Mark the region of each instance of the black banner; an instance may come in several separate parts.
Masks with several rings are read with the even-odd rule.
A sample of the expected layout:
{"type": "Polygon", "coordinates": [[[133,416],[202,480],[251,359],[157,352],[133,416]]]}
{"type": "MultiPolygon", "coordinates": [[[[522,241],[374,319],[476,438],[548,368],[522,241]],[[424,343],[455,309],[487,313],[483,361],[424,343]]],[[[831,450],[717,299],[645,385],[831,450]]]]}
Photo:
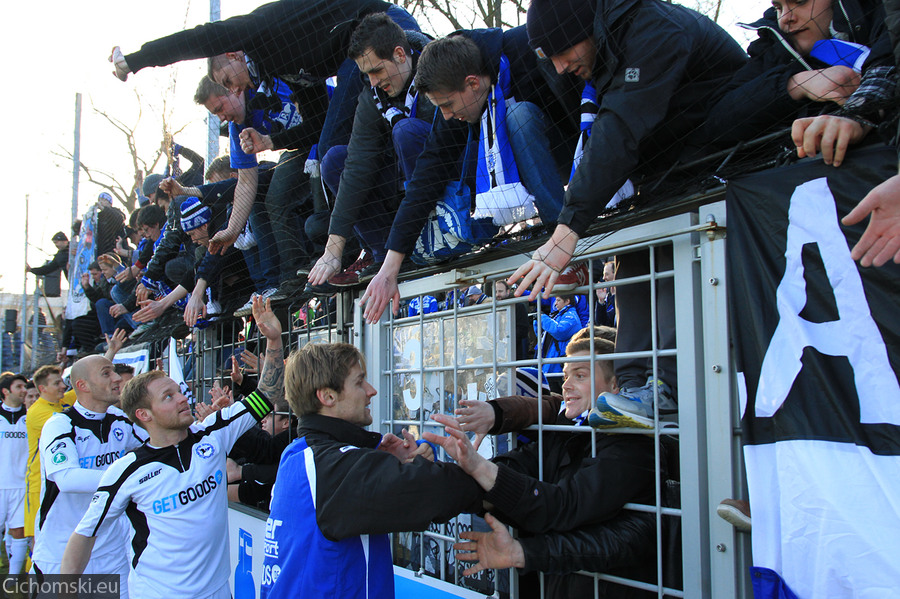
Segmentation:
{"type": "Polygon", "coordinates": [[[861,236],[869,220],[849,228],[839,222],[873,187],[897,172],[897,150],[881,146],[852,152],[841,167],[826,166],[821,160],[808,160],[786,167],[763,172],[730,181],[727,194],[728,226],[727,248],[730,313],[738,370],[746,377],[747,405],[742,419],[743,443],[753,446],[791,440],[824,440],[865,446],[878,455],[900,455],[900,385],[896,375],[900,361],[900,267],[892,262],[880,268],[863,268],[850,259],[850,250],[861,236]]]}

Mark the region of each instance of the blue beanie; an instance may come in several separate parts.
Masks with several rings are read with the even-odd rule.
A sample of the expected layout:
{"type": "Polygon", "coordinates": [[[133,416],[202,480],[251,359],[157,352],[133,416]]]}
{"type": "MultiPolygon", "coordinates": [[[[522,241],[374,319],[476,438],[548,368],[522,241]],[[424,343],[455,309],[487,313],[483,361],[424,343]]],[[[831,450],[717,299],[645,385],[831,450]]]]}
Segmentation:
{"type": "Polygon", "coordinates": [[[181,213],[181,226],[184,232],[189,232],[202,226],[209,222],[211,214],[209,207],[202,204],[199,198],[193,196],[184,200],[180,207],[181,213]]]}

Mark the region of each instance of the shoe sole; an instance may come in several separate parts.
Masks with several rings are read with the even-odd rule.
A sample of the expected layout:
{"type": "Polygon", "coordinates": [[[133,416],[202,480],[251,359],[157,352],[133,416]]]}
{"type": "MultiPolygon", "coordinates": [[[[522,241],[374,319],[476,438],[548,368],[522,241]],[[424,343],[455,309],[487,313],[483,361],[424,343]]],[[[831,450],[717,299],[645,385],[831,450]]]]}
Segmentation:
{"type": "Polygon", "coordinates": [[[600,429],[609,428],[632,428],[653,429],[654,425],[653,420],[633,414],[618,410],[608,404],[605,397],[602,394],[597,400],[589,415],[588,422],[591,427],[600,429]]]}
{"type": "Polygon", "coordinates": [[[307,285],[305,289],[304,288],[304,293],[311,294],[317,296],[329,296],[340,291],[340,289],[336,286],[326,287],[322,285],[315,286],[307,285]]]}
{"type": "Polygon", "coordinates": [[[743,532],[751,532],[752,528],[752,519],[734,506],[725,504],[721,504],[716,508],[717,515],[732,525],[736,529],[743,532]]]}

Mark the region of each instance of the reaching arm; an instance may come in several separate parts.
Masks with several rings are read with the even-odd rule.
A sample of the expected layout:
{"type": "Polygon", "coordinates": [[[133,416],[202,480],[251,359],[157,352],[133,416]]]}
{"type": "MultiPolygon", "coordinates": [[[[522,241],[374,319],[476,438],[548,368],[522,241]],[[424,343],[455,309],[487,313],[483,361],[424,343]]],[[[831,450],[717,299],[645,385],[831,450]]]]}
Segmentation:
{"type": "Polygon", "coordinates": [[[68,468],[57,472],[48,474],[47,478],[56,484],[60,491],[72,493],[94,493],[97,489],[104,471],[80,468],[68,468]]]}
{"type": "Polygon", "coordinates": [[[253,306],[252,311],[254,319],[260,331],[267,339],[265,357],[259,382],[258,389],[273,401],[284,397],[284,368],[283,345],[281,337],[282,327],[280,322],[271,309],[271,302],[256,296],[253,300],[253,306]]]}
{"type": "Polygon", "coordinates": [[[238,176],[238,181],[235,188],[233,205],[227,228],[216,233],[210,240],[209,253],[223,253],[227,247],[232,245],[245,226],[256,197],[258,181],[258,167],[239,169],[238,176]]]}

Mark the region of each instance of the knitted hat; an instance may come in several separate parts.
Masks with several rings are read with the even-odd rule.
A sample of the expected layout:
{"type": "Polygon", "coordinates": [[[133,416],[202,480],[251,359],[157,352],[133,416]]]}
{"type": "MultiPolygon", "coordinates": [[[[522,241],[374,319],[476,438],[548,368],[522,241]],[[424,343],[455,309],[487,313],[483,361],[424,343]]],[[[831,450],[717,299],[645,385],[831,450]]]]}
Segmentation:
{"type": "Polygon", "coordinates": [[[582,41],[592,37],[593,33],[596,8],[596,0],[532,0],[527,13],[527,29],[530,45],[535,51],[539,58],[548,58],[561,53],[582,41]]]}
{"type": "Polygon", "coordinates": [[[68,241],[67,237],[63,232],[59,231],[52,236],[51,240],[54,241],[68,241]]]}
{"type": "Polygon", "coordinates": [[[160,183],[165,177],[159,174],[149,174],[144,180],[142,186],[142,195],[149,197],[157,191],[160,183]]]}
{"type": "Polygon", "coordinates": [[[189,232],[209,223],[211,212],[208,206],[203,205],[197,197],[188,197],[181,205],[181,224],[183,231],[189,232]]]}
{"type": "Polygon", "coordinates": [[[98,200],[103,199],[111,203],[113,199],[110,193],[103,191],[105,192],[101,192],[98,196],[98,200]]]}

